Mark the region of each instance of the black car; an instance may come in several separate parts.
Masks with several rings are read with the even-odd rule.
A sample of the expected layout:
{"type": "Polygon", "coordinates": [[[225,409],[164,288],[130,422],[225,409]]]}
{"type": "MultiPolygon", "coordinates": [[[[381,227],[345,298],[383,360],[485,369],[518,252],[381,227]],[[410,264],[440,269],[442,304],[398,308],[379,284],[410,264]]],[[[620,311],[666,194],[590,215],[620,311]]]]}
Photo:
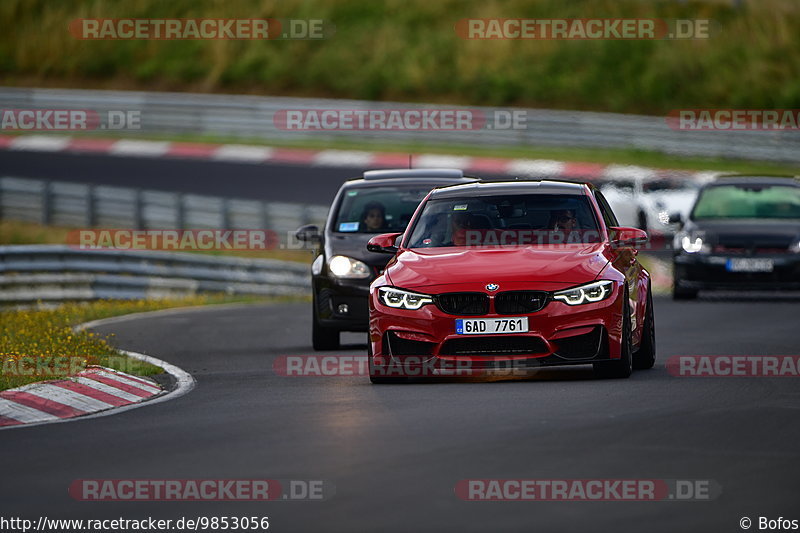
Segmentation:
{"type": "Polygon", "coordinates": [[[314,350],[338,349],[341,331],[367,331],[369,318],[368,309],[369,285],[385,268],[390,256],[368,253],[366,246],[370,238],[379,233],[403,232],[420,201],[435,187],[470,182],[476,179],[464,176],[460,169],[401,169],[397,170],[376,170],[364,172],[363,177],[344,182],[334,200],[323,232],[315,226],[305,226],[296,231],[297,240],[319,244],[319,253],[312,264],[313,316],[312,338],[314,350]]]}
{"type": "Polygon", "coordinates": [[[788,177],[744,176],[725,176],[703,186],[691,212],[682,229],[675,237],[673,298],[678,299],[691,299],[696,297],[699,290],[716,289],[800,289],[800,180],[788,177]]]}

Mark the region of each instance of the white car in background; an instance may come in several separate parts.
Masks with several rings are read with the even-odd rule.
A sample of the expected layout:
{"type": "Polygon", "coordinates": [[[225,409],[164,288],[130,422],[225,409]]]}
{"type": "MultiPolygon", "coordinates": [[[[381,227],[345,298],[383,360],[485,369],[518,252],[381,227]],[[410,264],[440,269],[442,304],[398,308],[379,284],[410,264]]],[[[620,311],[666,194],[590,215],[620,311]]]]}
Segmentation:
{"type": "Polygon", "coordinates": [[[686,220],[704,180],[691,176],[670,177],[642,177],[610,178],[600,185],[601,190],[617,217],[620,225],[640,228],[654,235],[661,235],[665,237],[671,237],[677,232],[680,220],[686,220]]]}

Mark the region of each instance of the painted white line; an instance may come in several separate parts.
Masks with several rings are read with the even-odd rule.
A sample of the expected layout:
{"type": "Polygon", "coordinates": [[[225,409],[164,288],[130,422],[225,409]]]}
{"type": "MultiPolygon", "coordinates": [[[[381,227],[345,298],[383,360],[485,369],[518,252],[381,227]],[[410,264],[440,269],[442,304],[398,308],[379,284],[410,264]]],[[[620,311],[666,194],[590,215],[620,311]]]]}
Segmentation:
{"type": "Polygon", "coordinates": [[[566,167],[566,164],[562,161],[539,159],[516,159],[511,161],[507,167],[507,172],[521,176],[534,177],[543,176],[548,177],[561,175],[566,167]]]}
{"type": "Polygon", "coordinates": [[[164,156],[168,151],[170,146],[170,142],[162,141],[130,140],[120,140],[113,144],[109,152],[113,154],[120,155],[149,156],[164,156]]]}
{"type": "Polygon", "coordinates": [[[312,165],[323,166],[349,166],[364,167],[368,166],[372,163],[374,156],[373,152],[359,151],[335,150],[326,150],[316,153],[312,159],[312,165]]]}
{"type": "MultiPolygon", "coordinates": [[[[31,407],[8,400],[0,398],[0,416],[4,416],[24,423],[33,423],[51,421],[57,421],[61,419],[54,415],[40,411],[31,407]]],[[[21,426],[7,426],[2,429],[18,427],[21,426]]]]}
{"type": "Polygon", "coordinates": [[[463,156],[439,155],[435,154],[423,154],[413,158],[413,164],[415,168],[454,168],[458,169],[469,168],[471,164],[472,158],[463,156]]]}
{"type": "Polygon", "coordinates": [[[92,369],[82,373],[83,376],[90,377],[93,375],[101,376],[138,389],[151,394],[156,394],[162,390],[155,385],[146,385],[139,382],[128,379],[120,375],[97,369],[92,369]]]}
{"type": "Polygon", "coordinates": [[[267,147],[262,147],[246,145],[228,144],[230,145],[224,145],[213,152],[212,159],[218,160],[242,162],[262,162],[271,159],[274,149],[267,147]]]}
{"type": "Polygon", "coordinates": [[[56,386],[47,384],[34,384],[30,386],[22,387],[17,390],[37,396],[45,400],[53,401],[86,412],[91,412],[108,409],[114,407],[113,405],[71,390],[56,386]]]}
{"type": "Polygon", "coordinates": [[[68,378],[71,380],[83,385],[85,385],[99,391],[125,400],[131,402],[137,402],[146,399],[136,395],[87,377],[79,375],[74,377],[68,378]]]}
{"type": "Polygon", "coordinates": [[[26,135],[17,137],[10,142],[10,147],[15,150],[44,151],[61,151],[67,148],[71,140],[69,136],[26,135]]]}

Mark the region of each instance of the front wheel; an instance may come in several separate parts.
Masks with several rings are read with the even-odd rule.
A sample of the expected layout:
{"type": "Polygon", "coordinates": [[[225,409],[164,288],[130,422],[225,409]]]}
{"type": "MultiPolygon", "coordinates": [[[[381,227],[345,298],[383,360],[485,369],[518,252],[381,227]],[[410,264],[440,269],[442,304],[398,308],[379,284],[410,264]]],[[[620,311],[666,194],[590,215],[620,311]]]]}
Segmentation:
{"type": "Polygon", "coordinates": [[[340,346],[340,332],[336,329],[323,326],[319,324],[316,314],[316,310],[312,309],[312,343],[314,350],[318,351],[337,350],[340,346]]]}
{"type": "Polygon", "coordinates": [[[593,364],[593,369],[596,376],[602,378],[610,378],[614,379],[623,378],[627,378],[631,375],[633,370],[630,313],[627,294],[626,294],[623,309],[623,317],[621,345],[621,357],[617,360],[598,362],[593,364]]]}
{"type": "Polygon", "coordinates": [[[698,294],[698,290],[692,289],[683,288],[679,286],[679,279],[675,278],[673,280],[673,286],[672,295],[674,300],[693,300],[697,298],[698,294]]]}
{"type": "Polygon", "coordinates": [[[648,292],[642,337],[639,348],[635,354],[633,360],[633,367],[636,369],[649,369],[653,367],[656,359],[656,351],[655,332],[652,293],[650,286],[648,286],[648,292]]]}
{"type": "Polygon", "coordinates": [[[638,215],[637,220],[639,229],[642,229],[643,231],[647,231],[647,226],[648,226],[646,213],[642,212],[639,212],[638,215]]]}

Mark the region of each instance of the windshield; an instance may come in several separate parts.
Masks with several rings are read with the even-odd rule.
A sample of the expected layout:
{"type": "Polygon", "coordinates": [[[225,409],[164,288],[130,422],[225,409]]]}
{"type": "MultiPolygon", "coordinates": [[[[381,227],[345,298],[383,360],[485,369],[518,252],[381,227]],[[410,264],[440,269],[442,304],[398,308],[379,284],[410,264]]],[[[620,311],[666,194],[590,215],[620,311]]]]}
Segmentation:
{"type": "Polygon", "coordinates": [[[737,218],[795,219],[800,217],[800,188],[796,187],[779,185],[726,185],[709,187],[703,190],[692,213],[692,219],[737,218]]]}
{"type": "Polygon", "coordinates": [[[555,195],[536,194],[532,195],[511,195],[429,200],[426,204],[411,233],[409,248],[418,248],[462,246],[524,245],[582,242],[599,242],[600,236],[595,216],[587,197],[579,195],[555,195]]]}
{"type": "Polygon", "coordinates": [[[432,186],[417,186],[390,186],[365,188],[353,188],[345,191],[342,201],[337,214],[333,231],[351,233],[376,233],[403,232],[420,202],[431,190],[432,186]]]}

